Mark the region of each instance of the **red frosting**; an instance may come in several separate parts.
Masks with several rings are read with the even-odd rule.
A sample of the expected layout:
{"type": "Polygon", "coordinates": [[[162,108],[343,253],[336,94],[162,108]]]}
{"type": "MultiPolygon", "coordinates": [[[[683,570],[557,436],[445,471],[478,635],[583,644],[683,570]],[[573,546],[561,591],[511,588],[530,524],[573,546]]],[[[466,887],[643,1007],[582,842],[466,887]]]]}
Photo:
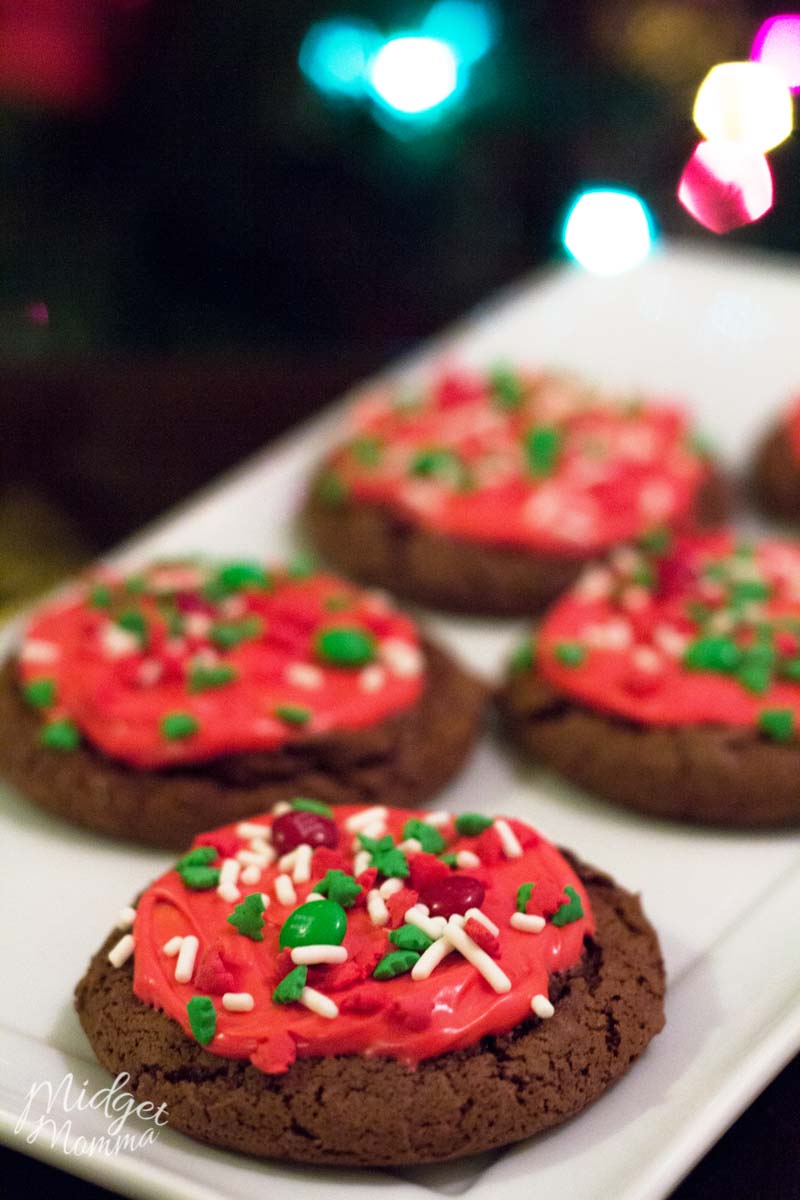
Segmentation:
{"type": "Polygon", "coordinates": [[[315,573],[301,578],[240,563],[219,567],[188,563],[177,565],[156,565],[125,579],[105,574],[77,587],[66,597],[44,606],[31,620],[21,652],[19,669],[26,696],[42,709],[50,728],[68,722],[105,754],[139,768],[156,768],[236,753],[272,750],[306,735],[367,727],[414,704],[422,692],[424,672],[416,627],[376,594],[361,591],[333,576],[315,573]],[[355,632],[360,658],[351,664],[333,659],[321,648],[320,634],[335,629],[345,630],[345,641],[355,632]]]}
{"type": "MultiPolygon", "coordinates": [[[[275,879],[282,868],[276,863],[263,869],[256,885],[237,884],[242,896],[256,890],[270,900],[263,916],[263,940],[252,940],[227,921],[235,905],[215,890],[189,890],[176,870],[167,871],[140,899],[133,931],[135,942],[134,991],[143,1002],[163,1010],[192,1035],[186,1004],[199,994],[210,996],[216,1013],[216,1029],[207,1049],[223,1056],[249,1059],[264,1072],[283,1072],[296,1058],[355,1053],[398,1058],[411,1065],[437,1054],[472,1045],[485,1035],[505,1032],[531,1016],[532,998],[548,996],[548,974],[566,969],[580,959],[585,936],[594,933],[593,917],[582,883],[557,849],[520,821],[507,821],[522,850],[521,857],[506,857],[497,829],[491,826],[478,836],[458,835],[451,817],[440,828],[448,855],[467,849],[480,857],[480,864],[453,870],[432,853],[406,851],[413,873],[387,902],[389,923],[374,924],[365,903],[366,890],[384,877],[368,870],[360,877],[366,888],[346,910],[345,963],[308,967],[307,984],[334,1001],[339,1013],[330,1020],[297,1003],[277,1003],[272,996],[277,984],[293,968],[289,950],[279,948],[280,927],[334,865],[353,873],[353,832],[347,821],[363,809],[339,806],[331,816],[341,834],[338,851],[324,846],[313,851],[310,882],[294,884],[297,904],[284,905],[276,898],[275,879]],[[372,975],[377,963],[396,948],[387,935],[404,923],[405,912],[423,896],[432,897],[441,879],[469,879],[486,889],[480,909],[500,930],[475,938],[511,982],[510,991],[496,992],[471,962],[454,950],[423,980],[414,980],[408,972],[381,982],[372,975]],[[190,934],[199,938],[199,949],[191,983],[175,982],[175,959],[163,951],[169,940],[190,934]],[[524,908],[530,913],[549,913],[542,932],[522,932],[510,926],[521,884],[536,884],[524,908]],[[220,993],[230,990],[251,995],[255,1003],[251,1012],[226,1012],[220,993]],[[568,922],[553,923],[552,915],[571,901],[564,887],[572,887],[581,904],[573,903],[568,922]],[[445,873],[431,882],[431,863],[445,873]]],[[[405,822],[425,816],[407,811],[381,809],[376,834],[383,830],[401,844],[405,822]]],[[[241,825],[240,847],[246,851],[254,829],[241,825]]],[[[268,832],[273,819],[267,815],[253,819],[268,832]]]]}
{"type": "Polygon", "coordinates": [[[661,557],[627,549],[615,552],[609,567],[589,568],[583,579],[550,610],[540,626],[535,655],[537,669],[560,690],[593,709],[653,725],[723,724],[764,727],[765,714],[777,711],[800,717],[800,543],[763,541],[754,548],[740,546],[732,533],[682,538],[661,557]]]}
{"type": "Polygon", "coordinates": [[[416,523],[440,533],[469,540],[581,556],[635,537],[657,524],[689,525],[699,487],[708,474],[708,462],[693,445],[685,414],[675,405],[618,401],[578,386],[572,379],[544,375],[446,375],[422,397],[371,396],[353,412],[353,436],[332,456],[327,484],[334,500],[344,491],[362,500],[387,505],[416,523]]]}

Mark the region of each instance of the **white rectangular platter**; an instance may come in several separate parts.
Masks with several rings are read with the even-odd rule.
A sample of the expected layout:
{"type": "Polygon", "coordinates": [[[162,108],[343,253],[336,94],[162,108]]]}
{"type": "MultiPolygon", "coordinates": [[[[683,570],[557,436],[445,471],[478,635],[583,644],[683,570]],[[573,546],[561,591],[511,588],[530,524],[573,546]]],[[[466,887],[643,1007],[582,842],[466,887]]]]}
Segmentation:
{"type": "MultiPolygon", "coordinates": [[[[473,1200],[487,1200],[501,1186],[509,1200],[566,1193],[574,1200],[654,1200],[666,1194],[764,1085],[800,1047],[800,944],[793,915],[800,910],[800,836],[786,832],[756,835],[681,828],[610,808],[533,770],[525,772],[487,737],[465,772],[443,797],[447,807],[517,813],[644,895],[647,910],[660,932],[670,979],[667,1028],[625,1079],[582,1116],[560,1129],[496,1155],[453,1165],[400,1173],[308,1170],[252,1161],[201,1146],[167,1130],[150,1146],[112,1156],[82,1153],[79,1138],[106,1135],[108,1119],[92,1109],[71,1112],[71,1132],[55,1138],[46,1129],[25,1140],[46,1105],[41,1091],[21,1123],[30,1088],[47,1080],[54,1088],[69,1070],[89,1094],[109,1082],[96,1065],[71,1007],[72,988],[121,907],[171,860],[171,856],[102,840],[46,817],[6,790],[0,796],[0,1134],[8,1144],[131,1196],[190,1199],[268,1196],[270,1200],[336,1200],[380,1193],[384,1200],[469,1193],[473,1200]]],[[[742,466],[755,437],[800,382],[797,340],[800,282],[798,269],[782,260],[724,255],[678,246],[664,249],[632,273],[605,281],[565,267],[519,286],[401,366],[396,374],[413,379],[444,355],[479,364],[501,359],[574,369],[608,385],[683,395],[731,465],[742,466]]],[[[123,548],[118,558],[191,551],[278,557],[298,546],[291,523],[310,467],[342,423],[338,406],[252,460],[123,548]]],[[[457,652],[488,676],[496,676],[522,627],[517,623],[431,618],[431,623],[457,652]]]]}

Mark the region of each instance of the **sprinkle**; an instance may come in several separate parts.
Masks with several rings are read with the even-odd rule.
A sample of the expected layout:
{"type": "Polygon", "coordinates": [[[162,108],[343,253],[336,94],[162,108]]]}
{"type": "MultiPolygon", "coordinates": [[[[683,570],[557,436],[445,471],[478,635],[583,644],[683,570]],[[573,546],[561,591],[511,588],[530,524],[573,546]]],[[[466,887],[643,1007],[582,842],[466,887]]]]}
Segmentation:
{"type": "Polygon", "coordinates": [[[160,725],[162,736],[168,740],[184,740],[195,734],[199,728],[198,720],[191,714],[186,712],[173,712],[165,715],[161,720],[160,725]]]}
{"type": "Polygon", "coordinates": [[[275,857],[275,852],[270,847],[266,846],[264,851],[249,849],[244,849],[237,852],[236,858],[242,865],[249,866],[255,866],[262,869],[270,865],[275,857]]]}
{"type": "Polygon", "coordinates": [[[41,745],[49,749],[68,752],[76,749],[80,743],[80,733],[74,722],[68,719],[59,719],[44,726],[40,733],[39,738],[41,745]]]}
{"type": "Polygon", "coordinates": [[[388,812],[386,806],[380,805],[376,805],[354,814],[345,821],[345,828],[350,832],[357,832],[362,830],[373,822],[380,820],[385,822],[388,812]]]}
{"type": "Polygon", "coordinates": [[[758,726],[761,732],[773,740],[783,742],[789,741],[793,736],[795,728],[794,712],[790,709],[764,709],[758,716],[758,726]]]}
{"type": "Polygon", "coordinates": [[[299,997],[299,1003],[321,1017],[333,1019],[339,1016],[339,1009],[333,1000],[313,988],[304,986],[299,997]]]}
{"type": "Polygon", "coordinates": [[[549,1019],[554,1015],[555,1009],[548,997],[542,994],[537,994],[533,996],[531,1003],[531,1008],[535,1015],[542,1019],[549,1019]]]}
{"type": "Polygon", "coordinates": [[[327,898],[321,893],[317,891],[312,891],[307,895],[305,903],[307,903],[325,899],[327,898]]]}
{"type": "Polygon", "coordinates": [[[402,890],[405,885],[402,879],[392,877],[384,881],[380,886],[378,890],[383,899],[387,899],[398,892],[402,890]]]}
{"type": "Polygon", "coordinates": [[[219,880],[220,885],[237,883],[241,869],[240,863],[235,858],[227,858],[221,863],[219,880]]]}
{"type": "Polygon", "coordinates": [[[551,918],[553,924],[558,927],[571,923],[581,918],[584,914],[582,904],[578,894],[572,886],[566,885],[563,891],[570,899],[561,905],[551,918]]]}
{"type": "Polygon", "coordinates": [[[420,853],[423,849],[422,843],[417,839],[412,837],[406,839],[397,845],[397,849],[405,853],[420,853]]]}
{"type": "Polygon", "coordinates": [[[405,822],[402,831],[403,838],[417,841],[424,852],[434,854],[440,854],[445,848],[445,841],[438,829],[417,818],[412,818],[405,822]]]}
{"type": "Polygon", "coordinates": [[[265,911],[269,906],[271,902],[270,897],[266,893],[260,892],[259,894],[261,898],[264,909],[265,911]]]}
{"type": "Polygon", "coordinates": [[[367,912],[373,924],[381,926],[385,925],[389,919],[389,911],[382,896],[378,890],[372,888],[367,895],[367,912]]]}
{"type": "Polygon", "coordinates": [[[138,653],[141,647],[140,639],[131,632],[109,621],[100,631],[100,640],[101,648],[105,656],[110,659],[117,659],[138,653]]]}
{"type": "Polygon", "coordinates": [[[55,644],[39,639],[29,639],[24,642],[20,655],[20,660],[25,663],[41,665],[50,665],[58,661],[60,657],[60,648],[55,644]]]}
{"type": "Polygon", "coordinates": [[[231,1012],[248,1012],[253,1010],[255,1002],[252,994],[246,992],[240,993],[233,993],[229,992],[222,995],[222,1007],[231,1012]]]}
{"type": "Polygon", "coordinates": [[[352,876],[336,868],[327,870],[325,877],[317,884],[317,889],[320,895],[333,901],[344,908],[351,908],[364,889],[352,876]]]}
{"type": "Polygon", "coordinates": [[[421,954],[433,944],[430,938],[414,925],[406,924],[388,933],[389,941],[399,949],[410,951],[421,954]]]}
{"type": "Polygon", "coordinates": [[[674,626],[664,624],[656,627],[653,634],[653,639],[656,644],[668,657],[676,659],[682,658],[689,644],[690,638],[674,626]]]}
{"type": "Polygon", "coordinates": [[[292,877],[294,883],[306,883],[310,881],[311,875],[311,863],[313,850],[309,844],[303,843],[297,847],[295,853],[296,857],[292,877]]]}
{"type": "Polygon", "coordinates": [[[499,935],[499,928],[481,909],[473,907],[467,910],[464,915],[465,923],[471,919],[475,920],[482,924],[496,937],[499,935]]]}
{"type": "Polygon", "coordinates": [[[138,682],[145,687],[154,687],[160,680],[163,673],[163,668],[161,663],[155,659],[146,659],[140,664],[137,675],[138,682]]]}
{"type": "Polygon", "coordinates": [[[180,951],[181,945],[183,940],[181,936],[175,936],[163,945],[163,953],[169,957],[176,957],[180,951]]]}
{"type": "Polygon", "coordinates": [[[187,1013],[192,1031],[197,1041],[204,1045],[209,1043],[215,1034],[217,1017],[213,1002],[208,996],[194,996],[187,1004],[187,1013]]]}
{"type": "Polygon", "coordinates": [[[331,806],[321,801],[315,799],[303,797],[296,797],[291,802],[291,809],[294,811],[302,811],[309,812],[332,819],[334,814],[331,806]]]}
{"type": "Polygon", "coordinates": [[[598,623],[586,626],[583,632],[583,636],[585,643],[597,649],[616,650],[623,650],[629,648],[633,641],[633,630],[630,622],[622,618],[615,618],[602,623],[598,623]]]}
{"type": "Polygon", "coordinates": [[[279,704],[274,707],[273,712],[274,716],[281,720],[285,723],[291,725],[305,725],[311,720],[312,714],[311,710],[303,706],[292,704],[279,704]]]}
{"type": "Polygon", "coordinates": [[[221,664],[217,666],[207,666],[201,663],[195,663],[190,668],[188,680],[188,688],[190,692],[195,693],[222,687],[236,679],[236,670],[228,664],[221,664]]]}
{"type": "Polygon", "coordinates": [[[26,701],[34,707],[43,708],[52,707],[56,701],[56,683],[52,678],[42,677],[28,681],[24,686],[23,694],[26,701]]]}
{"type": "Polygon", "coordinates": [[[241,935],[245,936],[255,941],[262,941],[264,937],[263,931],[264,919],[263,914],[266,907],[263,895],[259,893],[251,893],[241,902],[227,918],[227,922],[235,927],[241,935]]]}
{"type": "Polygon", "coordinates": [[[638,670],[650,674],[654,674],[660,671],[663,667],[663,663],[657,652],[647,645],[639,645],[634,647],[631,653],[631,659],[633,666],[638,670]]]}
{"type": "Polygon", "coordinates": [[[199,942],[197,937],[193,935],[187,935],[182,941],[175,968],[175,981],[181,983],[188,983],[191,979],[194,971],[196,959],[199,947],[199,942]]]}
{"type": "Polygon", "coordinates": [[[417,952],[410,950],[397,950],[389,953],[380,960],[373,971],[373,977],[382,981],[388,980],[411,971],[421,957],[417,952]]]}
{"type": "Polygon", "coordinates": [[[247,839],[262,837],[271,832],[268,826],[252,822],[242,821],[236,827],[237,836],[247,839]]]}
{"type": "Polygon", "coordinates": [[[642,586],[635,585],[625,588],[620,597],[620,606],[629,612],[642,612],[647,608],[650,602],[650,594],[646,588],[642,586]]]}
{"type": "Polygon", "coordinates": [[[579,579],[574,590],[575,594],[585,601],[601,600],[609,596],[612,586],[612,574],[604,567],[591,567],[586,570],[579,579]]]}
{"type": "Polygon", "coordinates": [[[528,470],[530,474],[536,478],[542,478],[551,474],[555,471],[561,452],[563,441],[563,433],[556,427],[540,425],[529,429],[524,438],[524,446],[528,470]]]}
{"type": "Polygon", "coordinates": [[[546,922],[543,917],[533,914],[528,914],[524,912],[514,912],[510,919],[510,926],[521,932],[538,933],[544,929],[546,922]]]}
{"type": "Polygon", "coordinates": [[[290,664],[286,669],[285,674],[286,681],[293,686],[306,690],[316,690],[323,686],[324,676],[322,670],[314,665],[300,662],[290,664]]]}
{"type": "Polygon", "coordinates": [[[503,852],[507,858],[520,858],[523,854],[523,850],[515,834],[506,820],[502,818],[498,818],[494,823],[494,827],[500,839],[503,852]]]}
{"type": "Polygon", "coordinates": [[[375,656],[375,640],[372,634],[365,630],[355,626],[333,626],[319,631],[314,640],[315,652],[320,659],[339,667],[348,668],[361,667],[371,662],[375,656]]]}
{"type": "Polygon", "coordinates": [[[478,855],[468,850],[461,850],[456,855],[456,867],[463,869],[473,869],[481,866],[481,860],[478,855]]]}
{"type": "Polygon", "coordinates": [[[575,667],[582,665],[586,658],[587,654],[586,648],[579,643],[562,641],[555,644],[553,653],[557,661],[564,666],[575,667]]]}
{"type": "Polygon", "coordinates": [[[241,896],[241,892],[236,885],[228,883],[224,883],[217,886],[217,893],[223,901],[233,904],[240,900],[241,896]]]}
{"type": "Polygon", "coordinates": [[[280,982],[272,994],[273,1003],[287,1004],[299,1001],[307,980],[308,970],[306,966],[298,966],[291,970],[280,982]]]}
{"type": "Polygon", "coordinates": [[[184,619],[183,627],[186,634],[194,638],[205,638],[211,629],[212,623],[210,618],[207,614],[199,612],[188,613],[184,619]]]}
{"type": "Polygon", "coordinates": [[[217,855],[216,848],[209,846],[202,846],[190,851],[175,863],[175,869],[179,874],[184,885],[191,890],[208,890],[216,886],[219,882],[220,872],[218,868],[213,868],[209,864],[217,855]]]}
{"type": "Polygon", "coordinates": [[[496,993],[507,993],[511,988],[511,982],[507,976],[487,953],[478,947],[475,943],[465,932],[459,923],[452,918],[448,921],[447,930],[445,936],[453,945],[479,972],[496,993]]]}
{"type": "Polygon", "coordinates": [[[358,679],[358,683],[361,690],[367,694],[371,694],[375,693],[384,687],[386,682],[386,672],[382,667],[376,664],[373,664],[361,670],[358,679]]]}
{"type": "Polygon", "coordinates": [[[342,945],[319,944],[321,945],[311,945],[297,946],[291,950],[291,960],[298,965],[337,964],[345,962],[348,957],[348,950],[342,945]]]}
{"type": "Polygon", "coordinates": [[[131,928],[134,922],[136,915],[136,909],[131,906],[125,906],[120,912],[116,926],[119,930],[126,930],[131,928]]]}
{"type": "Polygon", "coordinates": [[[272,812],[273,818],[284,814],[291,810],[291,804],[287,801],[279,801],[273,807],[272,812]]]}
{"type": "MultiPolygon", "coordinates": [[[[386,824],[384,820],[376,820],[365,827],[360,832],[365,837],[375,840],[379,840],[386,832],[386,824]]],[[[354,850],[362,844],[359,839],[359,834],[354,841],[354,850]]]]}
{"type": "Polygon", "coordinates": [[[414,925],[427,935],[435,940],[441,937],[447,925],[445,917],[430,917],[427,906],[419,904],[408,909],[404,915],[405,922],[414,925]]]}
{"type": "Polygon", "coordinates": [[[424,659],[420,650],[415,646],[399,638],[387,638],[381,643],[379,653],[381,659],[392,673],[401,678],[412,678],[421,674],[424,666],[424,659]]]}
{"type": "Polygon", "coordinates": [[[462,813],[455,818],[455,826],[458,833],[463,836],[477,836],[493,825],[494,820],[483,815],[475,813],[462,813]]]}
{"type": "Polygon", "coordinates": [[[297,902],[297,896],[291,878],[286,874],[279,874],[275,879],[274,884],[275,896],[279,903],[285,906],[295,905],[297,902]]]}
{"type": "Polygon", "coordinates": [[[443,811],[434,811],[425,814],[423,818],[424,822],[435,827],[439,828],[448,824],[452,818],[450,813],[443,811]]]}
{"type": "Polygon", "coordinates": [[[293,869],[296,859],[296,848],[281,856],[278,860],[278,868],[280,871],[287,872],[293,869]]]}
{"type": "Polygon", "coordinates": [[[414,981],[419,981],[427,979],[446,956],[455,948],[446,936],[440,936],[424,951],[413,966],[411,972],[411,976],[414,981]]]}
{"type": "Polygon", "coordinates": [[[361,875],[365,870],[369,869],[372,857],[369,851],[363,850],[355,854],[353,868],[355,876],[361,875]]]}
{"type": "Polygon", "coordinates": [[[111,965],[117,968],[121,966],[130,958],[133,953],[135,944],[133,935],[128,933],[123,936],[114,946],[108,954],[108,960],[111,965]]]}
{"type": "Polygon", "coordinates": [[[263,633],[263,623],[260,617],[253,614],[238,621],[218,622],[212,625],[208,633],[210,640],[223,651],[235,648],[242,642],[258,638],[263,633]]]}
{"type": "Polygon", "coordinates": [[[251,864],[244,867],[240,877],[242,882],[248,885],[253,885],[258,883],[262,874],[262,870],[259,865],[251,864]]]}

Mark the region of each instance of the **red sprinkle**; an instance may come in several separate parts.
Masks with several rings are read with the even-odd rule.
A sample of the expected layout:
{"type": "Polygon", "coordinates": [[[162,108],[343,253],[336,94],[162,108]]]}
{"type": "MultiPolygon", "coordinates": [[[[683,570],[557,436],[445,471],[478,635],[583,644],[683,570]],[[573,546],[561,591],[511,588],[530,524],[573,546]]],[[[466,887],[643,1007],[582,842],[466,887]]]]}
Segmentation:
{"type": "Polygon", "coordinates": [[[449,877],[451,872],[448,866],[430,853],[422,852],[409,856],[410,878],[411,885],[416,891],[420,892],[437,880],[449,877]]]}
{"type": "Polygon", "coordinates": [[[207,993],[220,995],[235,989],[235,976],[223,963],[219,948],[211,946],[204,954],[195,973],[194,986],[198,993],[207,993]]]}
{"type": "Polygon", "coordinates": [[[405,913],[416,904],[419,898],[419,893],[413,889],[405,887],[385,900],[389,915],[389,928],[396,928],[403,924],[405,919],[405,913]]]}
{"type": "Polygon", "coordinates": [[[367,983],[342,997],[338,1004],[340,1011],[344,1013],[362,1013],[367,1014],[377,1012],[384,1008],[387,1002],[387,991],[378,984],[367,983]]]}
{"type": "Polygon", "coordinates": [[[241,847],[241,840],[234,835],[223,832],[212,832],[200,835],[196,840],[198,846],[210,846],[216,849],[221,858],[233,858],[241,847]]]}
{"type": "Polygon", "coordinates": [[[498,958],[500,954],[500,944],[498,939],[488,928],[475,918],[469,918],[464,925],[464,931],[476,944],[493,958],[498,958]]]}
{"type": "Polygon", "coordinates": [[[542,880],[537,882],[526,905],[526,913],[545,917],[550,916],[563,904],[568,902],[568,898],[562,889],[548,880],[542,880]]]}

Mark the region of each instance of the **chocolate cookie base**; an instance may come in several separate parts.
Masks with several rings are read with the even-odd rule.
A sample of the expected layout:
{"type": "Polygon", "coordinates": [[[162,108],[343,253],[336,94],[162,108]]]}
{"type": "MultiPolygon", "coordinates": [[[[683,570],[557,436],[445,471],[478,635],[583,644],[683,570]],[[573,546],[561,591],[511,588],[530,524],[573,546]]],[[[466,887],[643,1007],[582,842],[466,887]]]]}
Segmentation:
{"type": "Polygon", "coordinates": [[[767,436],[760,445],[753,463],[751,481],[754,500],[762,510],[777,518],[800,525],[800,464],[793,454],[788,431],[783,421],[767,434],[767,436]]]}
{"type": "Polygon", "coordinates": [[[17,684],[14,664],[7,664],[0,673],[0,773],[36,804],[59,816],[96,831],[160,847],[184,849],[196,833],[270,809],[276,802],[304,794],[329,803],[368,804],[380,802],[403,807],[419,805],[437,792],[462,765],[478,734],[486,695],[485,687],[438,647],[424,643],[428,675],[422,698],[414,707],[366,729],[299,738],[277,752],[244,755],[162,770],[137,770],[107,757],[87,743],[68,754],[40,746],[41,715],[23,701],[17,684]]]}
{"type": "Polygon", "coordinates": [[[597,922],[597,940],[587,939],[583,959],[576,968],[549,981],[555,1016],[545,1021],[532,1017],[506,1034],[487,1037],[472,1047],[423,1061],[415,1071],[393,1059],[346,1056],[300,1059],[283,1075],[264,1075],[247,1062],[217,1057],[186,1036],[178,1024],[142,1002],[132,993],[132,962],[117,970],[105,957],[120,933],[112,934],[93,960],[75,995],[79,1019],[101,1064],[113,1073],[129,1072],[130,1089],[139,1101],[166,1102],[170,1126],[202,1141],[257,1156],[316,1164],[395,1166],[442,1161],[487,1150],[523,1139],[576,1115],[623,1075],[663,1026],[664,971],[657,937],[642,911],[639,900],[593,868],[574,863],[588,891],[597,922]]]}
{"type": "Polygon", "coordinates": [[[768,740],[755,729],[728,726],[698,725],[655,727],[592,711],[558,690],[533,670],[511,675],[498,700],[511,735],[527,754],[585,789],[624,806],[656,816],[730,827],[776,827],[800,822],[800,747],[768,740]]]}
{"type": "MultiPolygon", "coordinates": [[[[459,612],[498,616],[529,616],[539,611],[573,582],[594,555],[565,556],[470,541],[439,534],[401,518],[386,506],[346,500],[335,504],[321,502],[314,486],[305,511],[306,523],[317,548],[335,566],[363,583],[387,588],[392,593],[428,606],[459,612]]],[[[698,496],[697,517],[702,525],[715,525],[726,519],[730,506],[730,488],[725,478],[717,472],[710,475],[698,496]]]]}

